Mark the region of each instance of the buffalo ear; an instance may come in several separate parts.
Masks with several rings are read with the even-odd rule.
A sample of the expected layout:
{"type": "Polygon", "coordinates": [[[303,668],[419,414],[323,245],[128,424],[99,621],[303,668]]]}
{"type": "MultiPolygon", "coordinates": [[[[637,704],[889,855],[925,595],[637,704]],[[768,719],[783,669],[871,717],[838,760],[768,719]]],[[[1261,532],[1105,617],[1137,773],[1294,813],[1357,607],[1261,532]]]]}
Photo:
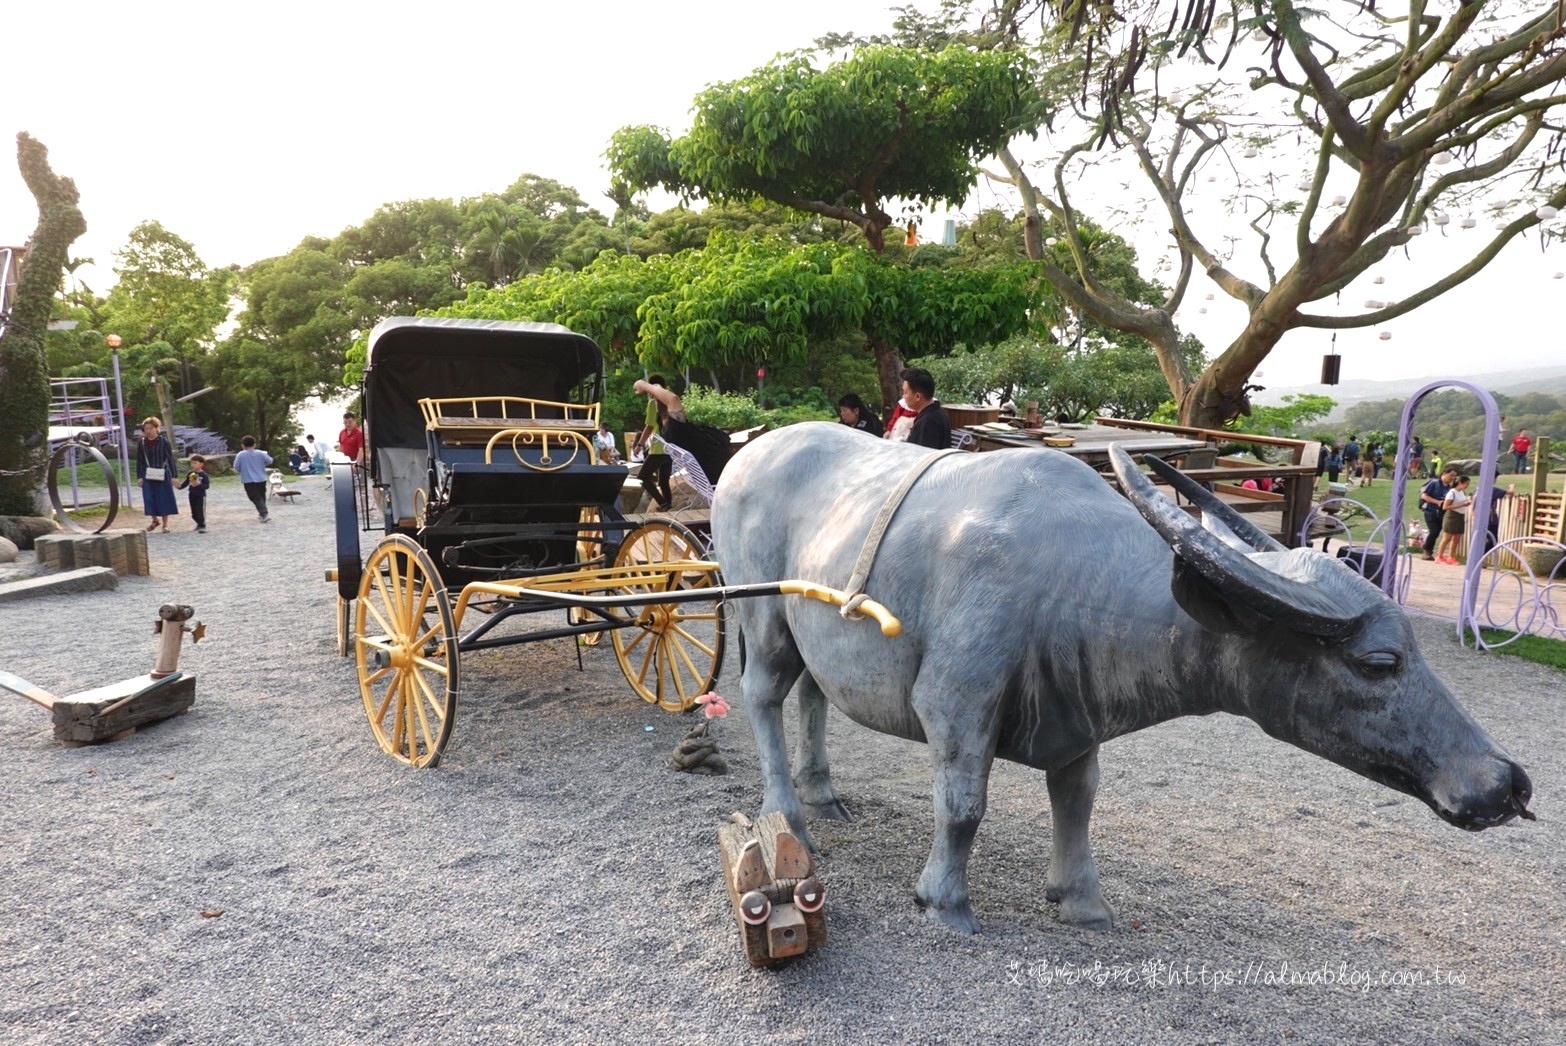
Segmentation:
{"type": "Polygon", "coordinates": [[[1204,628],[1215,633],[1252,633],[1261,622],[1255,612],[1242,607],[1239,615],[1220,589],[1206,578],[1181,556],[1177,555],[1173,558],[1171,588],[1173,597],[1182,610],[1204,628]]]}

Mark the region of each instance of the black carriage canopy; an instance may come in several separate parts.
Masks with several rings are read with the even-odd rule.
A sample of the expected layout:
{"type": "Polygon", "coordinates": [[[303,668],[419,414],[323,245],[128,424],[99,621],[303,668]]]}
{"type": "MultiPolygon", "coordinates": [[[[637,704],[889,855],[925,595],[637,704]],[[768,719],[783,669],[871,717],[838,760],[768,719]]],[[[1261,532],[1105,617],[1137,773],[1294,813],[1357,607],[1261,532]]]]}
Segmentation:
{"type": "Polygon", "coordinates": [[[518,321],[421,317],[394,317],[381,321],[369,335],[364,390],[365,423],[371,448],[425,448],[425,424],[417,402],[422,398],[451,398],[485,396],[510,396],[585,404],[599,397],[603,354],[593,339],[556,324],[518,321]]]}

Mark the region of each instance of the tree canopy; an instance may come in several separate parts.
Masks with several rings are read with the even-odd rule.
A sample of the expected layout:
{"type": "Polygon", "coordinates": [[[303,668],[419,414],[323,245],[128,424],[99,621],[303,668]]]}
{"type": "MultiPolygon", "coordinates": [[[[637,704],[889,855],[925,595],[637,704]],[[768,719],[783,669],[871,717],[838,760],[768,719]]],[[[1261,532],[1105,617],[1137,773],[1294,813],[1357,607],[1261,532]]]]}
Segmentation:
{"type": "Polygon", "coordinates": [[[818,68],[812,54],[785,54],[741,80],[713,85],[696,97],[691,130],[675,139],[652,127],[628,127],[615,132],[606,155],[613,175],[633,191],[660,186],[684,196],[717,200],[762,198],[860,226],[873,249],[882,247],[882,232],[894,222],[884,207],[889,199],[960,203],[977,181],[976,161],[1039,122],[1030,61],[1020,55],[953,47],[933,53],[890,47],[865,47],[845,59],[818,68]]]}
{"type": "MultiPolygon", "coordinates": [[[[950,47],[936,52],[870,45],[837,62],[818,65],[815,56],[803,53],[783,55],[741,80],[714,85],[696,97],[691,130],[677,138],[646,126],[622,128],[614,134],[605,157],[622,192],[661,187],[685,196],[719,200],[768,200],[802,211],[854,223],[874,251],[885,248],[884,231],[895,221],[887,209],[896,198],[916,204],[960,203],[978,180],[976,161],[1040,122],[1039,96],[1032,89],[1032,61],[1020,53],[950,47]]],[[[902,359],[890,331],[867,331],[876,358],[883,397],[895,390],[902,359]]]]}
{"type": "Polygon", "coordinates": [[[1023,263],[978,267],[901,265],[859,246],[834,243],[797,244],[778,238],[750,240],[719,234],[706,247],[648,259],[607,253],[580,272],[553,271],[519,280],[504,288],[478,291],[441,314],[559,322],[592,336],[622,361],[632,357],[648,367],[707,368],[803,359],[813,345],[870,328],[885,332],[913,353],[946,352],[959,343],[988,344],[1026,327],[1030,308],[1037,304],[1036,288],[1023,263]]]}
{"type": "Polygon", "coordinates": [[[1027,219],[1025,246],[1070,308],[1109,327],[1146,337],[1155,347],[1185,422],[1213,427],[1247,410],[1248,379],[1289,330],[1342,329],[1386,322],[1442,295],[1477,273],[1510,241],[1533,229],[1559,238],[1566,190],[1559,159],[1566,53],[1559,13],[1496,0],[1437,10],[1418,2],[1398,11],[1350,0],[1331,0],[1305,9],[1291,0],[1140,2],[1094,6],[1003,0],[947,4],[936,17],[905,13],[892,42],[915,49],[952,44],[1039,55],[1038,90],[1070,111],[1057,117],[1049,142],[1059,150],[1041,177],[1007,148],[999,149],[1000,178],[1015,185],[1027,219]],[[1141,306],[1094,282],[1080,246],[1078,196],[1111,173],[1142,185],[1169,230],[1167,257],[1177,275],[1164,302],[1141,306]],[[1341,314],[1322,306],[1428,227],[1470,210],[1490,211],[1495,229],[1480,235],[1469,259],[1403,299],[1341,314]],[[1230,343],[1199,376],[1182,367],[1174,318],[1198,270],[1246,308],[1247,319],[1230,343]],[[1214,219],[1194,206],[1198,190],[1217,182],[1229,206],[1214,219]],[[1064,258],[1050,258],[1045,241],[1052,235],[1067,247],[1064,258]],[[1233,74],[1238,55],[1254,59],[1243,83],[1233,74]]]}

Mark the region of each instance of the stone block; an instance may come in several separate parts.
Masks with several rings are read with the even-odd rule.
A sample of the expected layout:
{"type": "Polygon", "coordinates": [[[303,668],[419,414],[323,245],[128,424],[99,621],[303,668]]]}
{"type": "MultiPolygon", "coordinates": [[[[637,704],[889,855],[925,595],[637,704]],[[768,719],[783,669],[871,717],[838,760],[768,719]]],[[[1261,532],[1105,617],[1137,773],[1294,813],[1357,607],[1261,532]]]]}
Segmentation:
{"type": "Polygon", "coordinates": [[[119,577],[112,568],[105,566],[92,566],[8,583],[0,585],[0,603],[19,600],[35,596],[110,589],[117,587],[119,577]]]}
{"type": "Polygon", "coordinates": [[[113,531],[102,534],[56,534],[40,536],[34,543],[35,552],[40,563],[48,570],[70,570],[93,566],[109,567],[121,575],[145,576],[150,572],[145,531],[113,531]]]}

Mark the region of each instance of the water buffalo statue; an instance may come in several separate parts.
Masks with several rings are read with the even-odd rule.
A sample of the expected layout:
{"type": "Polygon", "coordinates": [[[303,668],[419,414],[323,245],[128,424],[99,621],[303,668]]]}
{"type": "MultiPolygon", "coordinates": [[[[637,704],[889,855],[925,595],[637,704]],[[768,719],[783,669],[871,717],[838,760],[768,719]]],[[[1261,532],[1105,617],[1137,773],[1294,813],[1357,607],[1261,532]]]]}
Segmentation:
{"type": "MultiPolygon", "coordinates": [[[[867,728],[930,745],[934,770],[935,839],[915,896],[933,916],[961,930],[976,931],[966,877],[971,845],[986,807],[987,779],[996,756],[1045,770],[1054,841],[1046,887],[1063,923],[1108,929],[1115,915],[1103,895],[1088,838],[1101,743],[1175,717],[1224,711],[1250,718],[1271,735],[1422,800],[1454,826],[1477,830],[1529,816],[1530,779],[1453,698],[1422,658],[1402,609],[1344,564],[1310,549],[1288,550],[1161,461],[1151,465],[1203,510],[1201,521],[1174,505],[1118,446],[1112,462],[1126,498],[1087,465],[1054,450],[958,454],[933,462],[906,494],[878,546],[864,591],[901,618],[902,634],[889,640],[870,621],[848,622],[824,602],[776,597],[733,601],[742,637],[742,688],[757,739],[768,813],[778,809],[807,843],[805,816],[848,817],[831,783],[824,739],[827,701],[867,728]],[[797,683],[800,725],[791,780],[781,706],[797,683]]],[[[711,510],[714,547],[728,582],[743,584],[797,577],[840,588],[848,581],[881,505],[928,449],[876,440],[839,425],[807,423],[755,440],[728,465],[711,510]]]]}

